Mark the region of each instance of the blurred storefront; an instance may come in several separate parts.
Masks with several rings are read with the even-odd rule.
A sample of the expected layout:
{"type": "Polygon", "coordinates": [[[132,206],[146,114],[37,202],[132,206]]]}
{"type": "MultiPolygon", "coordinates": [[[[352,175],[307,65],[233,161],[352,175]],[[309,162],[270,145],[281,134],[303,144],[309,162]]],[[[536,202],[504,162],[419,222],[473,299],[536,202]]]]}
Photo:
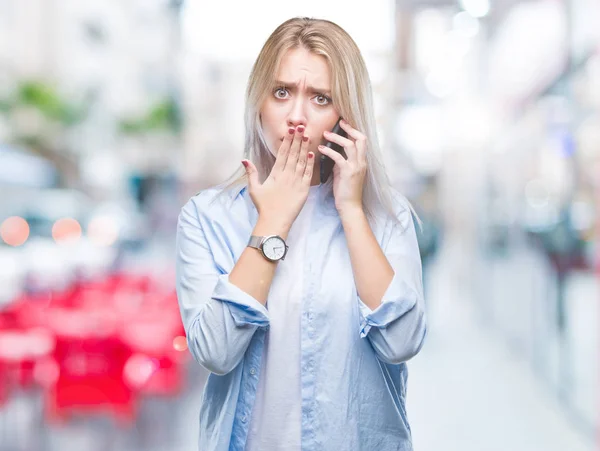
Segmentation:
{"type": "Polygon", "coordinates": [[[515,6],[508,16],[492,44],[490,55],[490,88],[503,107],[505,119],[489,158],[487,183],[487,206],[500,208],[501,213],[490,226],[489,242],[496,246],[490,258],[504,260],[488,273],[492,291],[503,294],[504,302],[494,295],[486,307],[487,313],[505,334],[512,347],[529,359],[536,374],[560,399],[568,416],[591,436],[597,425],[597,393],[598,357],[597,352],[599,317],[597,305],[598,286],[594,271],[597,266],[598,220],[597,173],[590,169],[598,166],[600,142],[590,131],[590,123],[597,122],[598,108],[598,66],[600,36],[588,20],[598,14],[598,5],[587,2],[536,2],[515,6]],[[506,271],[507,262],[521,267],[522,271],[506,271]],[[542,31],[532,34],[533,29],[542,31]]]}
{"type": "Polygon", "coordinates": [[[539,382],[563,404],[565,415],[591,438],[597,425],[598,335],[600,315],[597,305],[599,287],[594,270],[598,265],[598,176],[600,168],[599,100],[600,72],[600,32],[593,19],[599,16],[599,3],[590,1],[541,1],[487,3],[483,1],[461,2],[462,11],[452,2],[397,2],[397,119],[394,140],[403,165],[414,169],[404,180],[404,188],[421,207],[426,227],[420,239],[425,268],[430,257],[435,230],[443,230],[443,240],[458,242],[469,256],[460,272],[467,283],[465,289],[480,312],[482,324],[490,325],[503,336],[509,348],[528,361],[539,382]]]}

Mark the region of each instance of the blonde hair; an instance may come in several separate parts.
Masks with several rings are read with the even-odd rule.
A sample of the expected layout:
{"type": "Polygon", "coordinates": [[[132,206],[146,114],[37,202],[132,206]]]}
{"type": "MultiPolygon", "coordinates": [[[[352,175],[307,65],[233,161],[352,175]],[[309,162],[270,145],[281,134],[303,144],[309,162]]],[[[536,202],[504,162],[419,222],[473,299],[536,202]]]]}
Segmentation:
{"type": "MultiPolygon", "coordinates": [[[[347,32],[332,21],[304,17],[289,19],[277,27],[264,44],[252,68],[246,89],[244,158],[253,162],[257,168],[261,182],[267,178],[276,159],[267,147],[260,120],[260,108],[274,87],[275,77],[282,59],[288,50],[304,48],[313,53],[324,57],[331,72],[331,90],[333,106],[348,123],[366,135],[369,146],[366,154],[367,160],[367,169],[363,193],[363,206],[370,222],[376,221],[376,210],[381,208],[395,218],[391,187],[384,166],[377,136],[374,115],[371,86],[366,65],[356,44],[347,32]]],[[[248,181],[245,169],[241,167],[224,184],[223,193],[236,186],[247,185],[248,181]]],[[[327,184],[332,185],[331,177],[327,184]]]]}

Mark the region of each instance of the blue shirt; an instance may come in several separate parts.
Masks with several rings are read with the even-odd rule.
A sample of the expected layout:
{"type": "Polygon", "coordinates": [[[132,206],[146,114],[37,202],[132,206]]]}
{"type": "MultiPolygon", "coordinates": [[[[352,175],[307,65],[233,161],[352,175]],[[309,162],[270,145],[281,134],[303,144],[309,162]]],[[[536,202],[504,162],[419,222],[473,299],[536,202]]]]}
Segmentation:
{"type": "MultiPolygon", "coordinates": [[[[306,248],[306,265],[296,270],[303,279],[300,354],[302,410],[301,415],[301,451],[412,450],[411,432],[405,409],[407,374],[406,361],[418,353],[424,341],[426,326],[419,251],[411,212],[405,199],[394,191],[396,221],[381,212],[372,224],[373,232],[395,272],[380,304],[374,311],[362,302],[357,292],[343,228],[328,184],[319,188],[317,205],[313,211],[311,235],[306,248]]],[[[185,327],[189,349],[196,361],[211,372],[205,386],[200,413],[199,449],[203,451],[244,451],[260,370],[265,337],[270,325],[269,312],[265,306],[229,281],[229,274],[245,249],[258,217],[246,187],[227,191],[220,199],[210,202],[221,188],[215,187],[200,192],[185,204],[179,216],[177,234],[177,290],[181,315],[185,327]]]]}

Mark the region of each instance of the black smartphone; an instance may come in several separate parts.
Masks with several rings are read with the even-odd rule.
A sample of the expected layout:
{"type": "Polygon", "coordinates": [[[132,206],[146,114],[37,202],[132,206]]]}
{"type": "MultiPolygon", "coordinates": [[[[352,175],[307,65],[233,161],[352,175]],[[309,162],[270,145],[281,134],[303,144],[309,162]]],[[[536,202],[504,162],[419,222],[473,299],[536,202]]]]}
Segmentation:
{"type": "MultiPolygon", "coordinates": [[[[320,160],[320,180],[321,184],[325,183],[331,175],[335,162],[329,157],[321,153],[320,160]]],[[[323,146],[324,145],[339,153],[347,160],[347,156],[342,146],[339,145],[330,141],[324,140],[323,146]]],[[[344,130],[341,127],[339,123],[342,118],[340,117],[334,126],[331,132],[347,138],[348,136],[344,130]]]]}

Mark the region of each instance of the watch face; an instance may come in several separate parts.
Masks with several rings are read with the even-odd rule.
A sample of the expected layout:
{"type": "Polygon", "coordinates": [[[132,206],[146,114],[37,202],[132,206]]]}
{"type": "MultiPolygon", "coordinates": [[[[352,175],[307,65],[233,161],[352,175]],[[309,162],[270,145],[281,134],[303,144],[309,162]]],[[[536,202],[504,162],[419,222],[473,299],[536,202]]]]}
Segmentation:
{"type": "Polygon", "coordinates": [[[279,260],[284,256],[285,252],[285,243],[281,238],[277,237],[270,237],[263,243],[262,248],[264,253],[266,257],[272,260],[279,260]]]}

